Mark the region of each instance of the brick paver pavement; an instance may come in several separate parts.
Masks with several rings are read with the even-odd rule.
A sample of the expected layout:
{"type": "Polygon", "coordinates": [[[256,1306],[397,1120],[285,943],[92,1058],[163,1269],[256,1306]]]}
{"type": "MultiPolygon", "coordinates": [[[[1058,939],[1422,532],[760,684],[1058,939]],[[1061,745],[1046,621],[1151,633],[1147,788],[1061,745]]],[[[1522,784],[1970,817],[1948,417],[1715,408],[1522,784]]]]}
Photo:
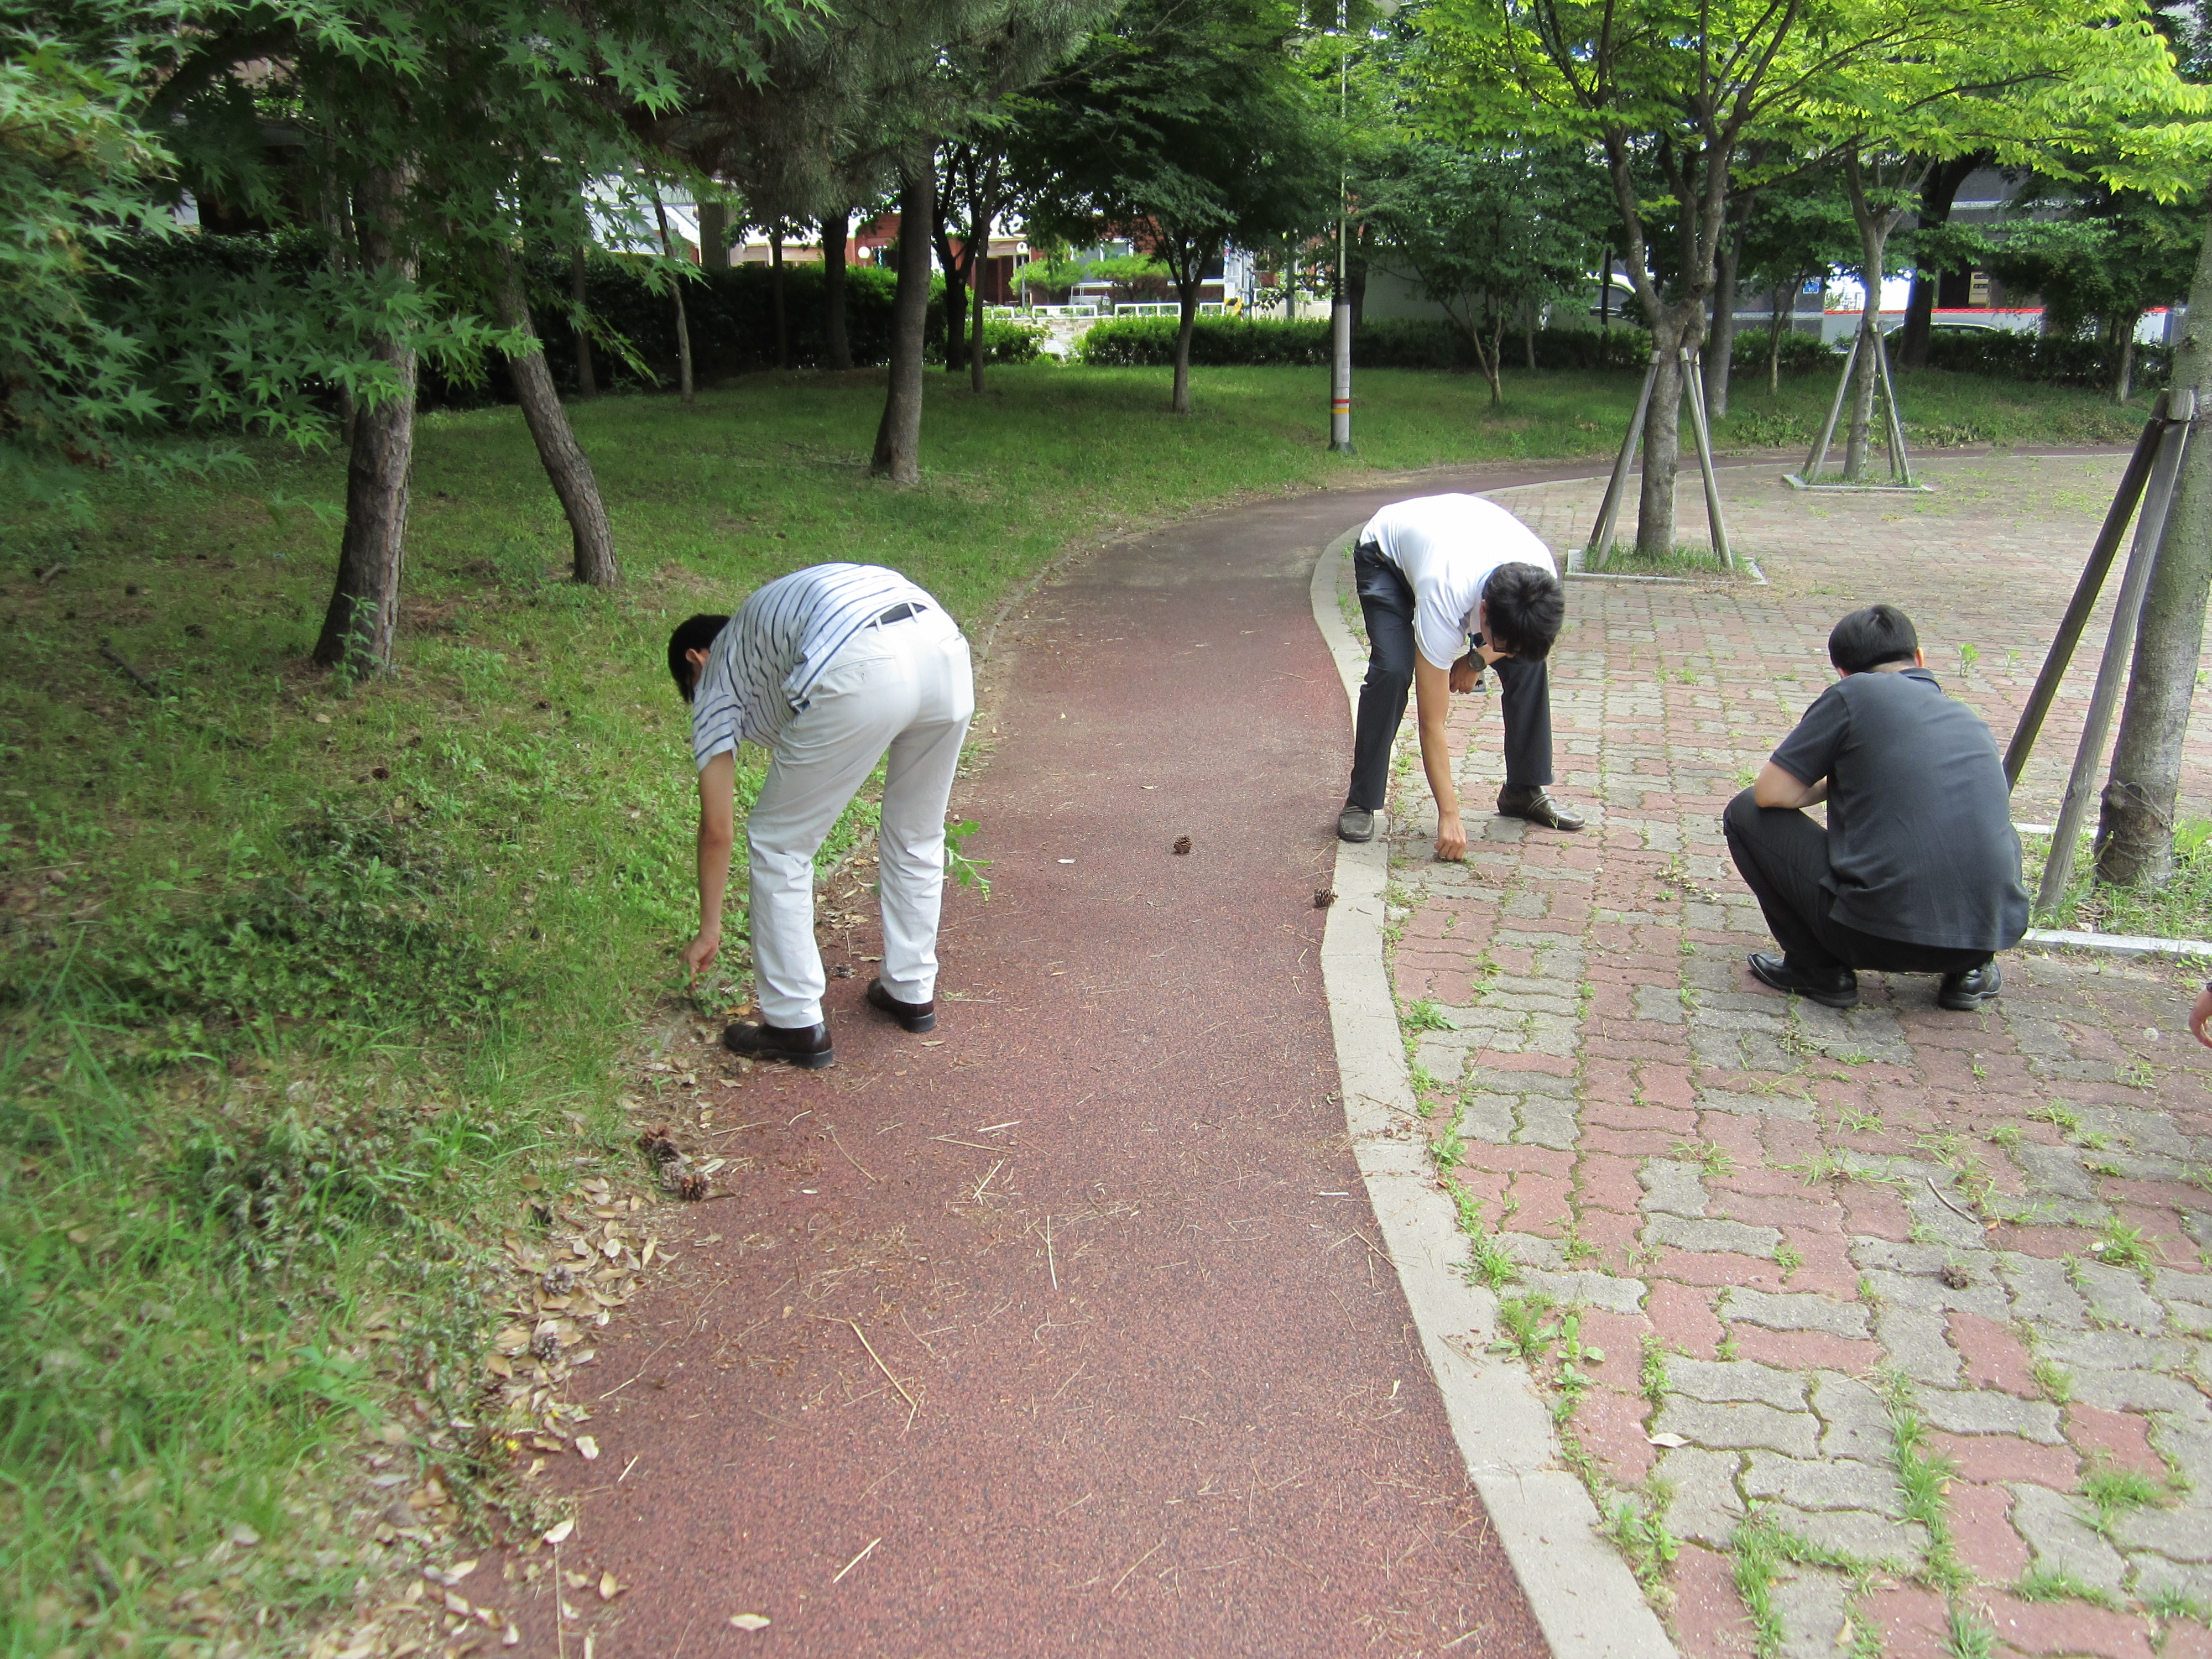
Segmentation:
{"type": "MultiPolygon", "coordinates": [[[[1913,614],[1937,674],[2006,737],[2119,471],[2119,456],[1936,461],[1932,496],[1808,497],[1781,488],[1773,468],[1726,474],[1732,532],[1771,585],[1577,581],[1553,671],[1562,795],[1593,808],[1589,830],[1565,837],[1476,815],[1501,775],[1494,698],[1460,700],[1474,842],[1464,866],[1431,861],[1433,814],[1407,741],[1394,828],[1394,975],[1438,1163],[1479,1213],[1472,1256],[1504,1298],[1500,1317],[1556,1400],[1570,1445],[1688,1654],[2129,1656],[2212,1654],[2212,1060],[2179,1029],[2193,984],[2179,967],[2014,952],[2000,1004],[1978,1016],[1936,1010],[1931,978],[1863,976],[1863,1005],[1843,1014],[1767,993],[1741,967],[1765,933],[1727,856],[1717,816],[1829,678],[1824,638],[1844,611],[1882,598],[1913,614]]],[[[2023,822],[2053,816],[2103,634],[2101,616],[2016,806],[2023,822]]],[[[1500,492],[1560,551],[1590,522],[1595,483],[1500,492]]],[[[2200,720],[2185,808],[2203,813],[2212,771],[2200,720]]]]}

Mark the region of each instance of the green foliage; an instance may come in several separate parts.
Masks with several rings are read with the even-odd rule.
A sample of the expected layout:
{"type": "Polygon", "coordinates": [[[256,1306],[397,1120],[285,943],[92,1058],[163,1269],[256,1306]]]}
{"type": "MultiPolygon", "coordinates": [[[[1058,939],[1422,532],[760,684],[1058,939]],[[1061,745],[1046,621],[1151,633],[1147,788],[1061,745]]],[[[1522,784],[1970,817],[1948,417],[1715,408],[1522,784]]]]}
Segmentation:
{"type": "MultiPolygon", "coordinates": [[[[1296,320],[1200,316],[1195,322],[1191,346],[1193,365],[1327,365],[1332,347],[1328,319],[1296,320]]],[[[1478,367],[1473,349],[1464,336],[1447,324],[1394,318],[1364,322],[1353,330],[1354,373],[1374,368],[1472,369],[1478,367]]],[[[1543,329],[1536,334],[1537,359],[1542,369],[1639,369],[1650,352],[1648,334],[1623,325],[1611,329],[1543,329]]],[[[1174,317],[1131,317],[1102,320],[1085,333],[1078,345],[1079,361],[1097,367],[1165,366],[1172,362],[1179,323],[1174,317]]]]}
{"type": "Polygon", "coordinates": [[[971,819],[948,825],[945,835],[945,855],[946,871],[961,886],[975,886],[985,899],[990,897],[991,885],[984,873],[992,861],[972,855],[966,850],[968,840],[980,827],[971,819]]]}
{"type": "MultiPolygon", "coordinates": [[[[2119,349],[2106,343],[2048,333],[2030,333],[1992,329],[1966,331],[1939,331],[1930,336],[1928,362],[1929,367],[2027,381],[2095,387],[2111,386],[2117,379],[2119,349]]],[[[2135,374],[2137,385],[2162,382],[2170,367],[2171,348],[2138,343],[2135,349],[2135,374]]]]}
{"type": "Polygon", "coordinates": [[[1322,145],[1314,84],[1301,76],[1287,46],[1304,19],[1285,0],[1224,0],[1195,9],[1172,0],[1138,0],[1121,9],[1113,28],[1095,33],[1076,60],[1053,76],[1026,110],[1013,172],[1027,188],[1030,230],[1079,245],[1136,225],[1149,228],[1142,252],[1161,261],[1176,283],[1193,290],[1229,240],[1251,245],[1317,228],[1333,204],[1337,179],[1322,145]]]}
{"type": "Polygon", "coordinates": [[[110,971],[118,1015],[156,1030],[149,1057],[163,1060],[223,1049],[274,1021],[313,1021],[332,1039],[356,1042],[392,1028],[482,1032],[513,1005],[520,988],[479,940],[446,921],[441,861],[418,849],[418,837],[387,824],[325,814],[293,832],[284,866],[211,913],[152,911],[114,957],[110,971]]]}
{"type": "Polygon", "coordinates": [[[1621,1550],[1639,1583],[1649,1588],[1660,1583],[1679,1553],[1680,1543],[1666,1525],[1664,1508],[1657,1505],[1641,1510],[1632,1500],[1616,1499],[1607,1516],[1604,1529],[1607,1536],[1621,1550]]]}
{"type": "Polygon", "coordinates": [[[0,58],[0,485],[57,500],[74,495],[65,469],[110,460],[112,430],[153,414],[155,401],[136,380],[143,342],[99,322],[85,305],[88,281],[102,269],[111,247],[132,235],[163,235],[172,223],[147,192],[169,158],[131,115],[131,91],[98,53],[80,52],[59,40],[25,38],[13,25],[0,58]]]}
{"type": "MultiPolygon", "coordinates": [[[[2185,818],[2175,830],[2175,868],[2163,885],[2116,886],[2097,880],[2094,861],[2085,855],[2076,860],[2075,878],[2055,908],[2048,926],[2144,936],[2200,939],[2212,938],[2212,818],[2185,818]]],[[[2048,838],[2037,837],[2023,842],[2024,879],[2031,894],[2036,890],[2049,853],[2048,838]]]]}
{"type": "Polygon", "coordinates": [[[1362,182],[1363,216],[1381,243],[1374,261],[1409,269],[1425,295],[1441,307],[1491,384],[1494,401],[1501,395],[1499,375],[1505,332],[1555,296],[1577,293],[1596,257],[1604,212],[1601,176],[1593,171],[1585,151],[1512,142],[1490,145],[1412,137],[1386,153],[1362,182]]]}

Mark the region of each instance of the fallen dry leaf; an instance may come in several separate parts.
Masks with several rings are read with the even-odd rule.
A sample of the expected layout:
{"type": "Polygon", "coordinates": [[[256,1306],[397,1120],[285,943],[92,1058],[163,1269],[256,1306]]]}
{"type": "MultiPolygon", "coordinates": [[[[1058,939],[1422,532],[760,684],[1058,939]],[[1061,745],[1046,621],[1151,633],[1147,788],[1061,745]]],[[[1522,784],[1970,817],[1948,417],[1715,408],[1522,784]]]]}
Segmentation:
{"type": "Polygon", "coordinates": [[[1685,1446],[1689,1443],[1686,1437],[1679,1434],[1669,1432],[1647,1434],[1647,1443],[1670,1449],[1674,1449],[1685,1446]]]}
{"type": "Polygon", "coordinates": [[[732,1626],[742,1631],[757,1631],[769,1626],[771,1621],[768,1616],[752,1613],[741,1613],[732,1617],[728,1621],[732,1626]]]}
{"type": "Polygon", "coordinates": [[[586,1435],[577,1437],[575,1442],[576,1449],[586,1461],[595,1461],[601,1454],[594,1437],[586,1435]]]}
{"type": "Polygon", "coordinates": [[[613,1571],[610,1569],[603,1571],[598,1585],[598,1592],[602,1601],[611,1601],[627,1588],[619,1582],[613,1571]]]}
{"type": "Polygon", "coordinates": [[[572,1534],[575,1523],[573,1517],[561,1521],[543,1534],[543,1540],[545,1543],[556,1546],[565,1541],[572,1534]]]}

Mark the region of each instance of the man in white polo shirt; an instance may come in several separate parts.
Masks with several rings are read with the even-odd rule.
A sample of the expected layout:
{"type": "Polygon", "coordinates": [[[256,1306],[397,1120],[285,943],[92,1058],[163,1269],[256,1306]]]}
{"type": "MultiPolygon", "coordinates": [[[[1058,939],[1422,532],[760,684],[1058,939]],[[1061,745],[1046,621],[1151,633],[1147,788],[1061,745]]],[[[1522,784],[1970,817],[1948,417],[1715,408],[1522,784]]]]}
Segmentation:
{"type": "Polygon", "coordinates": [[[673,630],[667,649],[672,676],[693,710],[693,749],[701,783],[696,868],[702,922],[683,959],[696,975],[716,957],[733,833],[734,750],[743,738],[770,750],[770,767],[747,819],[750,928],[759,1018],[733,1022],[722,1036],[732,1053],[813,1068],[830,1065],[835,1054],[820,1003],[826,981],[813,933],[813,858],[849,800],[889,752],[878,836],[884,959],[866,1000],[912,1033],[932,1030],[947,798],[975,702],[969,647],[958,627],[927,592],[890,568],[828,563],[799,570],[757,589],[734,617],[696,615],[673,630]]]}
{"type": "Polygon", "coordinates": [[[1355,582],[1370,642],[1370,663],[1358,700],[1352,781],[1338,831],[1346,842],[1371,840],[1375,813],[1386,804],[1391,753],[1410,687],[1415,695],[1421,756],[1438,812],[1437,857],[1460,860],[1467,851],[1447,733],[1448,693],[1474,690],[1486,663],[1498,673],[1504,731],[1505,783],[1498,798],[1498,811],[1559,830],[1579,830],[1584,821],[1548,796],[1553,779],[1547,658],[1564,621],[1564,592],[1548,548],[1506,510],[1476,496],[1450,494],[1411,499],[1384,507],[1364,528],[1354,552],[1355,582]]]}

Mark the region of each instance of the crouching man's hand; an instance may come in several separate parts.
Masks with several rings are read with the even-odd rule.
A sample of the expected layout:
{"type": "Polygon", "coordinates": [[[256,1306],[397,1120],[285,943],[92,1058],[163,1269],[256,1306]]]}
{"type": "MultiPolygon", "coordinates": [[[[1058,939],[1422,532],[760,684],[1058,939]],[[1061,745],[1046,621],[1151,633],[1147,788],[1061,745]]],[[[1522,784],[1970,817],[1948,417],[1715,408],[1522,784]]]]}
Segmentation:
{"type": "Polygon", "coordinates": [[[1458,861],[1464,860],[1468,846],[1468,840],[1458,812],[1440,813],[1436,843],[1436,857],[1440,860],[1458,861]]]}
{"type": "Polygon", "coordinates": [[[1474,691],[1479,683],[1481,670],[1474,653],[1471,652],[1455,660],[1449,670],[1449,684],[1450,691],[1455,694],[1465,694],[1474,691]]]}
{"type": "Polygon", "coordinates": [[[2197,997],[2189,1016],[2190,1030],[2198,1041],[2209,1048],[2212,1048],[2212,1035],[2208,1035],[2208,1023],[2212,1021],[2212,984],[2209,984],[2197,997]]]}

